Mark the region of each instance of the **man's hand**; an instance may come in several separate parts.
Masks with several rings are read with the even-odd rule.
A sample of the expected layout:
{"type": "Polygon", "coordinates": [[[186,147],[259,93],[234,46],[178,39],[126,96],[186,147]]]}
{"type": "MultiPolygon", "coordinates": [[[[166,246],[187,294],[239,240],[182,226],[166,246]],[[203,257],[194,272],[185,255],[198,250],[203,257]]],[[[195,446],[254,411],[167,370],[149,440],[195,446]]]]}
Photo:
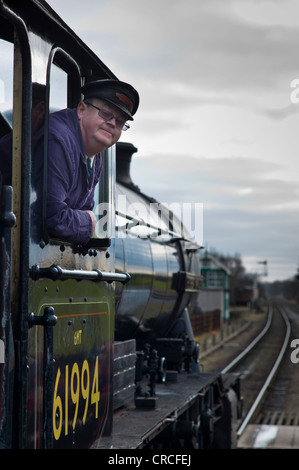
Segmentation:
{"type": "Polygon", "coordinates": [[[92,211],[88,210],[86,212],[90,215],[92,222],[92,230],[91,237],[94,234],[96,226],[97,221],[95,215],[92,211]]]}

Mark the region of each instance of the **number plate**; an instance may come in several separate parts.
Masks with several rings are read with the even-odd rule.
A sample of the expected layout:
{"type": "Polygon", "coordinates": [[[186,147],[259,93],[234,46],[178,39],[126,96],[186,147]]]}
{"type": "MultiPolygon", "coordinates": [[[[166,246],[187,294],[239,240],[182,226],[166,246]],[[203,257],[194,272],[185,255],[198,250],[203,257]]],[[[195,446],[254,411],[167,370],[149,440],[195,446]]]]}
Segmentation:
{"type": "MultiPolygon", "coordinates": [[[[100,436],[108,414],[110,394],[110,372],[112,360],[112,343],[113,333],[110,306],[106,300],[96,302],[96,296],[90,297],[85,301],[84,296],[77,296],[83,300],[60,301],[51,291],[46,303],[37,303],[41,297],[40,290],[36,288],[34,292],[37,300],[33,309],[35,315],[43,315],[45,307],[50,306],[54,308],[57,322],[53,329],[53,379],[51,384],[45,384],[52,395],[52,403],[44,403],[44,387],[45,383],[44,364],[44,326],[37,326],[29,329],[27,385],[28,394],[27,409],[27,447],[32,448],[42,448],[44,440],[45,412],[52,417],[53,448],[90,448],[100,436]]],[[[78,293],[86,292],[86,286],[82,283],[76,285],[78,293]]],[[[101,291],[97,290],[100,298],[101,291]]]]}
{"type": "Polygon", "coordinates": [[[54,448],[88,448],[99,437],[102,430],[108,406],[109,394],[110,360],[110,352],[108,312],[108,305],[104,303],[89,304],[89,308],[94,310],[87,313],[74,313],[80,310],[79,305],[55,305],[55,313],[58,319],[54,337],[54,363],[53,386],[53,422],[54,448]]]}

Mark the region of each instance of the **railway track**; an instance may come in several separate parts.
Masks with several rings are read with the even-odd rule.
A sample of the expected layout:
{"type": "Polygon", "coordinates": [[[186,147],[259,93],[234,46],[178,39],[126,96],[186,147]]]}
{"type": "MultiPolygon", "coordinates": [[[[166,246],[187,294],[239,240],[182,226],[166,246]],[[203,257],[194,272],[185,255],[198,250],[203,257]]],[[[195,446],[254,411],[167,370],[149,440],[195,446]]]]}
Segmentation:
{"type": "Polygon", "coordinates": [[[291,345],[294,338],[298,338],[299,326],[299,315],[295,307],[281,301],[276,301],[269,305],[267,322],[263,329],[251,343],[241,353],[222,369],[221,373],[234,372],[240,374],[242,392],[244,399],[243,419],[237,431],[238,447],[245,448],[299,448],[299,401],[297,397],[299,389],[298,381],[299,373],[299,366],[291,360],[291,345]]]}
{"type": "MultiPolygon", "coordinates": [[[[299,448],[299,359],[297,360],[298,364],[291,360],[291,344],[299,345],[299,339],[293,343],[294,339],[299,338],[299,312],[297,307],[282,301],[273,301],[269,305],[266,321],[258,323],[263,326],[258,333],[248,343],[242,334],[238,338],[234,346],[239,346],[243,343],[243,350],[227,361],[226,365],[221,366],[221,373],[238,373],[241,381],[241,390],[243,398],[243,417],[237,431],[238,447],[245,448],[261,447],[266,448],[299,448]]],[[[219,352],[214,354],[211,364],[216,363],[219,352]]],[[[220,356],[226,351],[222,350],[220,356]]],[[[229,344],[225,348],[229,350],[229,344]]]]}
{"type": "Polygon", "coordinates": [[[236,372],[240,374],[242,391],[244,395],[244,412],[245,416],[237,432],[238,440],[240,438],[247,427],[254,420],[266,398],[269,392],[269,388],[273,382],[276,376],[289,344],[291,331],[290,321],[282,304],[273,306],[270,302],[267,323],[259,335],[227,366],[222,371],[222,373],[231,372],[236,372]]]}

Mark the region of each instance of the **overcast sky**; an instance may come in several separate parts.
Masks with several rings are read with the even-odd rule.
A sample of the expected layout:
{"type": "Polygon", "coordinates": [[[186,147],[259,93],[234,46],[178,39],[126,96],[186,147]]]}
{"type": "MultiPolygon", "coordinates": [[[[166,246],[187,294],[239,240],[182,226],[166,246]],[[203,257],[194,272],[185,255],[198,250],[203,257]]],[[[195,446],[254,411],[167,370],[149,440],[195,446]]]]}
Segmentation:
{"type": "Polygon", "coordinates": [[[133,180],[141,189],[161,202],[201,202],[204,206],[203,242],[206,247],[231,255],[239,253],[248,272],[262,273],[262,266],[257,262],[268,260],[268,278],[263,280],[287,279],[297,272],[299,260],[299,105],[296,90],[299,86],[293,81],[299,77],[299,0],[84,0],[48,0],[49,4],[90,48],[97,54],[119,79],[129,82],[138,89],[140,96],[140,107],[133,124],[122,140],[131,142],[139,149],[133,158],[132,171],[133,180]]]}

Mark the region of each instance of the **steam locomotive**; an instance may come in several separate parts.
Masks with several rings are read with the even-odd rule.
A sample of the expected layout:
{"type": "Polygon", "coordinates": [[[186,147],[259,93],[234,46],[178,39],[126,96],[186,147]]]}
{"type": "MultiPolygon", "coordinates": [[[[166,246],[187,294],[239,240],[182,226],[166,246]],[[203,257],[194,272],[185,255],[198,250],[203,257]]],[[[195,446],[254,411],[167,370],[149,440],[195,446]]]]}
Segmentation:
{"type": "MultiPolygon", "coordinates": [[[[0,289],[0,335],[2,356],[0,360],[0,447],[9,448],[177,448],[233,447],[235,440],[234,427],[239,416],[240,404],[239,379],[232,375],[206,374],[201,371],[198,359],[198,346],[194,340],[189,314],[193,307],[201,282],[198,248],[177,216],[143,192],[131,180],[129,169],[132,155],[138,150],[131,144],[122,142],[104,153],[104,168],[95,195],[95,212],[99,220],[96,236],[85,246],[51,238],[46,229],[44,209],[39,222],[42,229],[40,238],[35,237],[32,221],[32,208],[36,195],[32,183],[34,170],[31,160],[31,117],[32,83],[40,83],[46,87],[46,123],[51,107],[75,107],[80,99],[80,89],[88,77],[117,78],[43,0],[0,0],[0,46],[1,50],[0,105],[0,138],[12,130],[12,185],[1,184],[0,253],[1,260],[0,289]]],[[[45,144],[44,166],[46,170],[47,153],[45,144]]],[[[44,182],[43,198],[47,190],[44,182]]]]}

